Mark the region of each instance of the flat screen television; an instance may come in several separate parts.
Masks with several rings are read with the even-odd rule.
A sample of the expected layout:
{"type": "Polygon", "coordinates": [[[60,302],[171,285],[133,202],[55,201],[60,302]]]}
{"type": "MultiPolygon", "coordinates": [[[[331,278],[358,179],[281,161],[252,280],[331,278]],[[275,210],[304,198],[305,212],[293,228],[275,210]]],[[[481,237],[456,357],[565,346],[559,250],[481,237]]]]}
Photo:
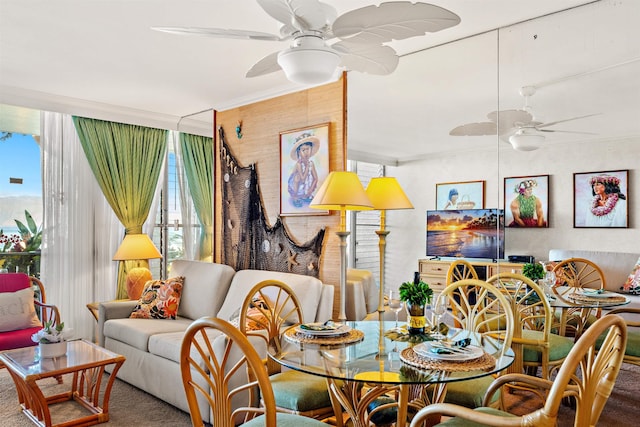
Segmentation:
{"type": "Polygon", "coordinates": [[[504,212],[500,209],[471,209],[469,210],[428,210],[426,226],[426,255],[429,257],[444,258],[448,257],[495,260],[504,258],[504,212]]]}

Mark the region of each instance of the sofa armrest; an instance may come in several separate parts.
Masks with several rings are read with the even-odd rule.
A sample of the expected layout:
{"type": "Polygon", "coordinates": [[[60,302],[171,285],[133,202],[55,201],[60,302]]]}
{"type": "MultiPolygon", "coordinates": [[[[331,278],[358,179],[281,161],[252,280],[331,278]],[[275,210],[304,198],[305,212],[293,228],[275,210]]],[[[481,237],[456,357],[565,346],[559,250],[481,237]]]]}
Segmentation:
{"type": "Polygon", "coordinates": [[[118,301],[112,301],[100,302],[98,308],[98,344],[104,347],[105,342],[103,330],[105,322],[111,319],[128,318],[138,302],[137,300],[120,300],[118,301]]]}

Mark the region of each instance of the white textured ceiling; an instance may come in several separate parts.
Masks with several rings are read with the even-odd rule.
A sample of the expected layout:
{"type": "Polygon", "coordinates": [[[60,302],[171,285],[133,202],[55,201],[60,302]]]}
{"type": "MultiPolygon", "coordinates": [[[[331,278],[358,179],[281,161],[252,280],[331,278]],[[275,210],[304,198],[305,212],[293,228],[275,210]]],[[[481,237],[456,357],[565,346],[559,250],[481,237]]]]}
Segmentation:
{"type": "MultiPolygon", "coordinates": [[[[252,64],[271,52],[285,48],[287,42],[268,42],[171,35],[150,30],[150,26],[178,26],[236,28],[276,33],[279,25],[252,0],[60,0],[0,1],[0,103],[97,117],[201,133],[211,132],[211,109],[222,110],[305,88],[287,81],[281,72],[250,79],[243,76],[252,64]]],[[[466,149],[496,142],[491,137],[448,137],[448,130],[459,124],[483,120],[490,110],[523,107],[516,89],[523,84],[543,83],[639,57],[636,25],[639,1],[631,0],[603,0],[598,2],[574,0],[438,0],[429,2],[451,10],[462,18],[461,25],[439,32],[391,44],[403,56],[395,73],[384,77],[348,73],[349,157],[372,157],[392,162],[428,155],[446,149],[466,149]]],[[[583,89],[574,86],[583,77],[542,87],[532,100],[535,109],[548,114],[552,120],[593,112],[593,98],[602,100],[597,109],[615,111],[622,102],[632,103],[623,115],[615,115],[625,126],[615,125],[616,131],[634,132],[625,128],[629,115],[638,112],[637,62],[588,76],[589,96],[575,98],[583,89]],[[601,94],[613,93],[623,96],[620,101],[601,94]]],[[[377,2],[369,0],[328,0],[340,13],[377,2]]],[[[8,110],[2,108],[2,124],[10,121],[8,110]]]]}

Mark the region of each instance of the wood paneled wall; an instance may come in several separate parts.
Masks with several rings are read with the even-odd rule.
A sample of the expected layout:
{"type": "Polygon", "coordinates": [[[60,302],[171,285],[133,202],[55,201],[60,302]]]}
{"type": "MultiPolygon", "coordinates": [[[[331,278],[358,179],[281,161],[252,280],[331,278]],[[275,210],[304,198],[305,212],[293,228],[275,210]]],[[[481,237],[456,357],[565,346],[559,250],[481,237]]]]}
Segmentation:
{"type": "MultiPolygon", "coordinates": [[[[241,166],[256,165],[263,203],[270,226],[274,224],[280,212],[280,179],[279,150],[280,132],[326,123],[330,123],[330,170],[344,170],[346,165],[346,75],[333,83],[225,111],[216,112],[214,118],[215,128],[215,157],[216,161],[215,174],[215,261],[221,262],[221,201],[219,159],[220,140],[217,130],[220,125],[224,130],[226,141],[241,166]],[[239,121],[242,121],[242,138],[238,140],[235,129],[239,121]]],[[[283,222],[293,239],[303,244],[324,227],[326,231],[320,264],[320,279],[324,282],[335,286],[334,317],[337,317],[339,294],[340,266],[339,240],[335,234],[339,224],[339,212],[331,212],[330,215],[286,216],[282,218],[283,222]]]]}

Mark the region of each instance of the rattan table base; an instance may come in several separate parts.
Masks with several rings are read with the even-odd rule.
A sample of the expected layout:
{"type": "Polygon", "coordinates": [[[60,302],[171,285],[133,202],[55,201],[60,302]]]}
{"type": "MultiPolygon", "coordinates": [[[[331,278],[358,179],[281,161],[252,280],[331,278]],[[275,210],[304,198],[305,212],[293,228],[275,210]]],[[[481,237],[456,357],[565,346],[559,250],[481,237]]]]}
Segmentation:
{"type": "Polygon", "coordinates": [[[475,359],[462,361],[457,361],[430,359],[419,355],[411,348],[406,348],[400,352],[400,360],[411,366],[423,369],[436,369],[441,371],[456,372],[463,372],[477,370],[490,370],[494,368],[496,362],[494,357],[487,353],[483,353],[483,355],[475,359]]]}

